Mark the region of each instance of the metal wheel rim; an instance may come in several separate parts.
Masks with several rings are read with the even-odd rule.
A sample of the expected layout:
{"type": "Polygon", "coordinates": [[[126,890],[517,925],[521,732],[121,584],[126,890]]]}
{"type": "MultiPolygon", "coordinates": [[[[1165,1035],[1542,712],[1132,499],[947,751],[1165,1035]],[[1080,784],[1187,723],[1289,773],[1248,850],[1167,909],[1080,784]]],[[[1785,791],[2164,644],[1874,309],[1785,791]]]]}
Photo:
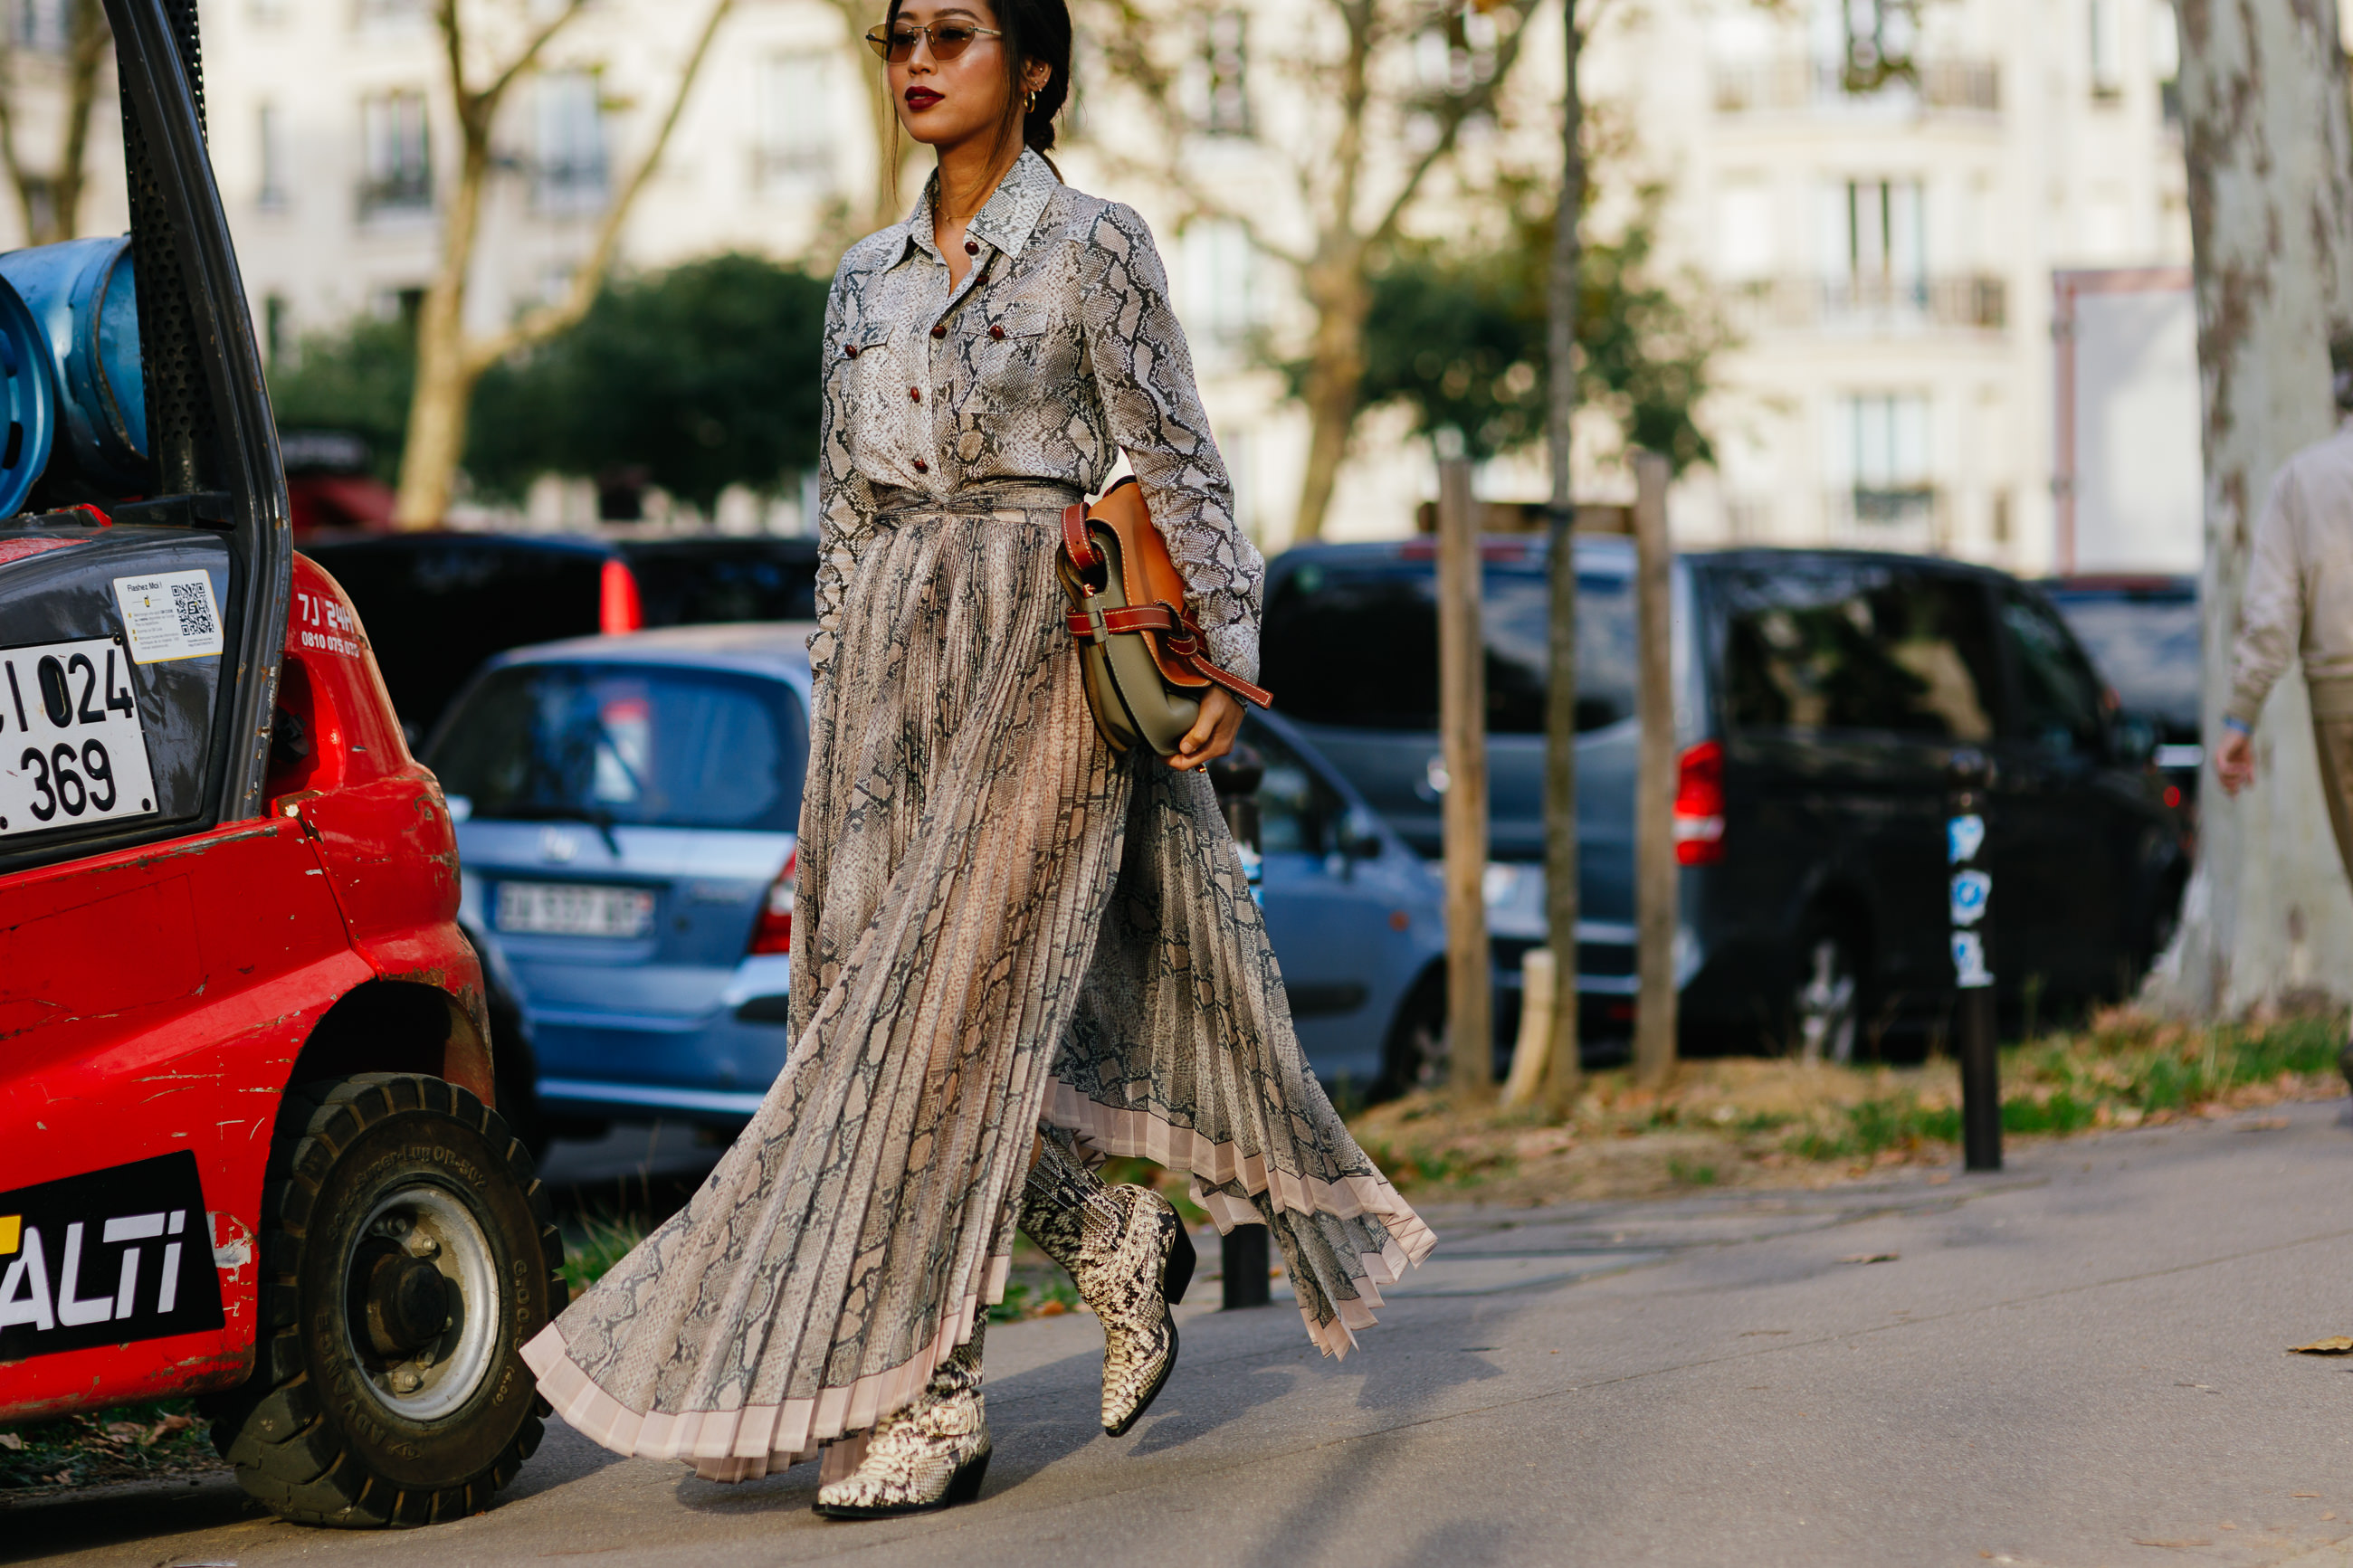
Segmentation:
{"type": "Polygon", "coordinates": [[[493,1363],[499,1327],[497,1272],[487,1235],[468,1206],[447,1188],[420,1182],[380,1197],[354,1234],[339,1271],[345,1302],[350,1299],[353,1273],[364,1242],[381,1235],[400,1241],[419,1231],[432,1238],[438,1249],[428,1260],[456,1291],[451,1318],[440,1334],[405,1359],[389,1362],[363,1344],[347,1311],[345,1326],[346,1348],[372,1395],[389,1412],[411,1423],[429,1423],[453,1414],[484,1384],[493,1363]],[[403,1371],[417,1374],[417,1386],[403,1391],[395,1384],[403,1371]]]}

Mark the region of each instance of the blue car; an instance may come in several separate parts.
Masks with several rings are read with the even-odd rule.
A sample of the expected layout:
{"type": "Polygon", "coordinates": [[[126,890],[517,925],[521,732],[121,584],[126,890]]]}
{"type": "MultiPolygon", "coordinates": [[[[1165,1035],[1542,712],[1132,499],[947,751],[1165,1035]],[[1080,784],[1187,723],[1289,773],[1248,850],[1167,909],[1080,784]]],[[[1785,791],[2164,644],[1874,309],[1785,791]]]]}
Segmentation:
{"type": "MultiPolygon", "coordinates": [[[[486,664],[444,716],[427,752],[456,816],[462,867],[461,921],[480,952],[491,984],[503,1109],[531,1141],[590,1133],[611,1118],[689,1120],[726,1129],[748,1121],[786,1061],[795,839],[807,760],[809,682],[804,625],[748,623],[572,639],[507,652],[486,664]]],[[[1260,795],[1266,921],[1286,979],[1303,1046],[1319,1077],[1368,1089],[1425,1064],[1442,1020],[1443,898],[1439,878],[1287,722],[1255,715],[1244,735],[1267,763],[1260,795]]]]}

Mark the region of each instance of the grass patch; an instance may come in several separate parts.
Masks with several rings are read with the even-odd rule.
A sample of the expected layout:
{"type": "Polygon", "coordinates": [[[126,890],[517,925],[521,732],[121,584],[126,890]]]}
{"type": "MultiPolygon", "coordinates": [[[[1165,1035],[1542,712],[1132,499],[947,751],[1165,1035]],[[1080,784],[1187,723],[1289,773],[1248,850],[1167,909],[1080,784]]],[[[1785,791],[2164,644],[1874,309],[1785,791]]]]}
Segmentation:
{"type": "Polygon", "coordinates": [[[34,1487],[84,1485],[225,1468],[211,1447],[207,1426],[195,1415],[192,1399],[175,1399],[129,1405],[37,1423],[0,1434],[0,1492],[34,1487]]]}
{"type": "MultiPolygon", "coordinates": [[[[1892,1164],[1950,1164],[1961,1140],[1957,1067],[1947,1058],[1911,1067],[1810,1065],[1792,1059],[1737,1057],[1684,1061],[1664,1089],[1639,1086],[1626,1069],[1592,1073],[1567,1114],[1535,1108],[1509,1110],[1439,1089],[1372,1107],[1350,1120],[1360,1145],[1407,1193],[1505,1204],[1662,1194],[1698,1187],[1807,1184],[1892,1164]]],[[[2016,1140],[2054,1138],[2344,1094],[2335,1064],[2346,1033],[2341,1012],[2217,1026],[2169,1023],[2118,1007],[2002,1049],[2000,1064],[2004,1131],[2016,1140]]]]}
{"type": "Polygon", "coordinates": [[[1077,1292],[1067,1278],[1058,1276],[1035,1282],[1015,1281],[1007,1286],[1004,1300],[987,1308],[991,1323],[1015,1322],[1028,1318],[1057,1316],[1077,1310],[1080,1303],[1077,1292]]]}
{"type": "Polygon", "coordinates": [[[565,1256],[560,1271],[575,1297],[597,1280],[643,1240],[648,1232],[647,1221],[640,1215],[576,1215],[565,1228],[565,1256]]]}

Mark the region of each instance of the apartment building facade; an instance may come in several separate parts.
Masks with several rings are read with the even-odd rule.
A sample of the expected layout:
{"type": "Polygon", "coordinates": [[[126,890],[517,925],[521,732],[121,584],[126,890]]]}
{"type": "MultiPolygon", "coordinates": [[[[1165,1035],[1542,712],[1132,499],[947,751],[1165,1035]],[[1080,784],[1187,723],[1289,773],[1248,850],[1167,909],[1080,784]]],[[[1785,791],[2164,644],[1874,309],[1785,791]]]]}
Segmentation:
{"type": "MultiPolygon", "coordinates": [[[[2168,108],[2176,50],[2168,0],[1655,0],[1605,9],[1587,54],[1586,91],[1613,132],[1595,223],[1619,222],[1635,184],[1662,183],[1659,260],[1730,329],[1704,416],[1718,458],[1678,483],[1672,524],[1689,542],[1857,543],[1953,552],[2040,571],[2054,559],[2052,290],[2056,270],[2186,264],[2189,247],[2179,132],[2168,108]]],[[[294,354],[303,334],[412,305],[430,278],[459,145],[427,0],[209,0],[203,9],[211,141],[259,331],[273,353],[294,354]]],[[[1248,216],[1222,218],[1140,174],[1153,132],[1082,82],[1065,169],[1076,182],[1131,200],[1157,227],[1248,527],[1271,549],[1286,543],[1305,457],[1307,424],[1267,356],[1294,347],[1308,324],[1291,270],[1253,247],[1252,231],[1301,244],[1313,231],[1280,167],[1312,134],[1291,62],[1321,47],[1316,9],[1303,0],[1244,0],[1186,13],[1187,165],[1248,216]]],[[[733,247],[824,265],[883,210],[872,107],[859,0],[738,0],[658,169],[623,229],[622,266],[647,269],[733,247]]],[[[560,291],[587,252],[612,194],[642,156],[703,15],[698,4],[592,0],[517,85],[499,122],[469,312],[481,330],[560,291]]],[[[1540,5],[1501,116],[1477,129],[1462,178],[1440,180],[1409,226],[1439,238],[1478,230],[1476,187],[1493,172],[1553,166],[1561,55],[1556,6],[1540,5]]],[[[1335,538],[1404,532],[1435,482],[1427,443],[1402,439],[1403,418],[1379,410],[1365,418],[1325,524],[1335,538]]],[[[1480,37],[1437,7],[1404,66],[1433,84],[1479,68],[1480,37]]],[[[1534,453],[1490,463],[1479,481],[1490,500],[1541,500],[1547,482],[1534,453]]],[[[1623,499],[1609,433],[1589,423],[1580,448],[1580,494],[1623,499]]],[[[522,26],[543,9],[522,0],[478,8],[487,26],[522,26]]],[[[100,191],[83,212],[92,233],[121,226],[120,193],[100,191]]],[[[475,38],[477,77],[512,52],[513,32],[475,38]]],[[[62,0],[20,0],[19,27],[33,28],[62,0]]]]}

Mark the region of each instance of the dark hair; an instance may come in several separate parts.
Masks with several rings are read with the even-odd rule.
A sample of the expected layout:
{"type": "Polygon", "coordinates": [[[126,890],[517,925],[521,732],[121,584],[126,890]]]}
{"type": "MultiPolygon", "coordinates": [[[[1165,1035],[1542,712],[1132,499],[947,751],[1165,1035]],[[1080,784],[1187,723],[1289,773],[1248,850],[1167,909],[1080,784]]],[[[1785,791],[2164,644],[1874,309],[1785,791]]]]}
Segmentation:
{"type": "Polygon", "coordinates": [[[2335,404],[2341,412],[2353,412],[2353,332],[2341,328],[2330,337],[2329,352],[2332,374],[2332,391],[2335,404]]]}
{"type": "MultiPolygon", "coordinates": [[[[1050,168],[1055,167],[1049,154],[1056,141],[1055,119],[1067,101],[1071,85],[1073,28],[1067,0],[975,0],[993,10],[1002,36],[999,41],[1005,62],[1009,103],[1005,132],[1012,131],[1018,110],[1021,143],[1047,159],[1050,168]],[[1022,108],[1027,93],[1021,83],[1025,65],[1035,60],[1049,67],[1049,79],[1037,90],[1035,107],[1022,108]]],[[[889,172],[894,187],[898,167],[897,126],[894,116],[889,172]]],[[[890,0],[884,26],[896,22],[904,0],[890,0]]]]}

